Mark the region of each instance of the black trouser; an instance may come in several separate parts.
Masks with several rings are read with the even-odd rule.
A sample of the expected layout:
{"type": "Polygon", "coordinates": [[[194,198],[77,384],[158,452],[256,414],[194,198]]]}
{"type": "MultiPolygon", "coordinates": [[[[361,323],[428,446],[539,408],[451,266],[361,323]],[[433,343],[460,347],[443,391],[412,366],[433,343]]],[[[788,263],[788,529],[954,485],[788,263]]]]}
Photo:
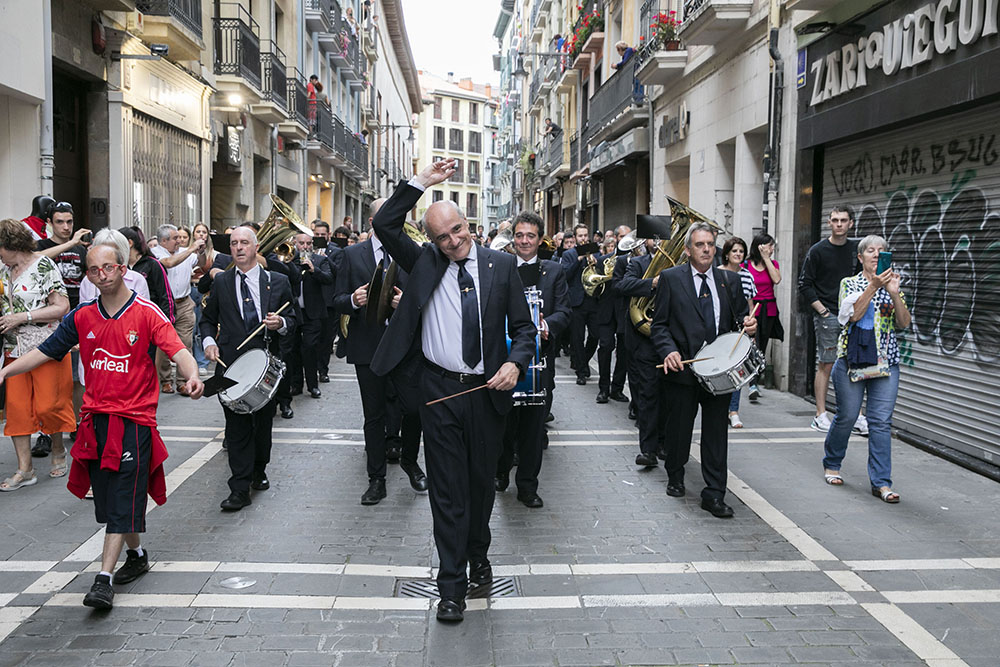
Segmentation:
{"type": "Polygon", "coordinates": [[[266,466],[269,462],[272,443],[272,424],[275,413],[275,401],[273,400],[253,414],[238,414],[223,406],[226,421],[225,434],[231,474],[228,484],[233,493],[248,494],[252,480],[262,478],[266,471],[266,466]]]}
{"type": "Polygon", "coordinates": [[[726,493],[728,438],[728,408],[731,394],[712,395],[699,385],[668,382],[673,413],[671,420],[672,434],[667,449],[666,470],[671,481],[684,482],[684,466],[689,458],[694,421],[700,405],[702,413],[702,422],[700,442],[701,469],[706,486],[701,493],[703,499],[722,499],[726,493]]]}
{"type": "Polygon", "coordinates": [[[519,494],[532,494],[538,491],[538,475],[541,467],[543,446],[546,442],[545,420],[549,411],[551,391],[548,387],[555,382],[550,377],[554,377],[551,366],[542,371],[541,384],[547,391],[546,402],[541,405],[515,406],[506,417],[503,439],[503,449],[497,464],[497,476],[507,476],[512,468],[515,452],[519,460],[515,481],[519,494]]]}
{"type": "Polygon", "coordinates": [[[628,374],[632,398],[636,405],[639,446],[642,453],[653,456],[665,446],[667,431],[667,418],[670,411],[668,397],[671,389],[662,370],[655,367],[663,362],[658,356],[649,338],[635,332],[629,332],[627,345],[631,348],[629,372],[628,374]]]}
{"type": "Polygon", "coordinates": [[[617,393],[623,390],[626,378],[627,358],[623,333],[619,331],[615,320],[599,324],[599,342],[598,353],[599,377],[599,391],[607,393],[617,393]],[[613,375],[611,369],[613,352],[615,352],[615,362],[613,375]]]}
{"type": "MultiPolygon", "coordinates": [[[[360,364],[355,367],[361,394],[364,422],[365,449],[367,458],[367,471],[369,479],[386,478],[387,421],[387,406],[392,380],[387,376],[377,376],[371,371],[369,366],[360,364]]],[[[407,412],[406,407],[397,399],[402,415],[401,421],[402,435],[402,463],[416,463],[419,446],[421,424],[419,415],[411,410],[407,412]]]]}
{"type": "Polygon", "coordinates": [[[340,314],[336,312],[333,308],[328,308],[327,312],[327,316],[322,322],[320,338],[316,364],[319,375],[329,375],[329,364],[333,351],[334,341],[339,331],[340,323],[340,314]]]}
{"type": "Polygon", "coordinates": [[[301,390],[304,378],[306,388],[311,390],[318,387],[319,362],[323,331],[327,318],[317,319],[303,318],[294,331],[292,346],[290,352],[290,383],[293,388],[301,390]]]}
{"type": "Polygon", "coordinates": [[[572,311],[570,326],[571,366],[576,371],[577,377],[589,377],[589,363],[597,348],[599,339],[599,334],[597,320],[597,302],[593,298],[585,297],[583,303],[572,311]]]}
{"type": "MultiPolygon", "coordinates": [[[[464,599],[468,590],[467,565],[469,561],[486,561],[491,539],[489,521],[495,498],[494,479],[502,442],[504,418],[496,411],[489,390],[474,392],[429,406],[421,405],[420,414],[424,429],[425,455],[435,539],[440,565],[437,581],[441,597],[464,599]]],[[[472,388],[474,384],[463,384],[433,370],[427,369],[422,373],[421,392],[425,399],[448,396],[472,388]]]]}

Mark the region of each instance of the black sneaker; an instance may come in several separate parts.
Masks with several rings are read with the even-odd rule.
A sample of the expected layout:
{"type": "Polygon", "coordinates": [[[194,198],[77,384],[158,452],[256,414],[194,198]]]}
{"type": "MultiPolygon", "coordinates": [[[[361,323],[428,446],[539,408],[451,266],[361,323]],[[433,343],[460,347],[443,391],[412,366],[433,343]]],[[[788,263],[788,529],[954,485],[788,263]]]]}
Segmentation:
{"type": "Polygon", "coordinates": [[[95,582],[83,600],[83,605],[96,609],[106,610],[112,608],[113,604],[114,592],[112,587],[110,578],[106,575],[98,574],[95,578],[95,582]]]}
{"type": "Polygon", "coordinates": [[[144,550],[142,557],[134,550],[128,548],[126,561],[115,573],[113,579],[114,584],[119,585],[130,583],[142,575],[149,571],[148,552],[144,550]]]}
{"type": "Polygon", "coordinates": [[[46,434],[39,434],[31,451],[32,457],[39,457],[39,458],[48,456],[51,452],[52,446],[52,441],[50,436],[46,434]]]}

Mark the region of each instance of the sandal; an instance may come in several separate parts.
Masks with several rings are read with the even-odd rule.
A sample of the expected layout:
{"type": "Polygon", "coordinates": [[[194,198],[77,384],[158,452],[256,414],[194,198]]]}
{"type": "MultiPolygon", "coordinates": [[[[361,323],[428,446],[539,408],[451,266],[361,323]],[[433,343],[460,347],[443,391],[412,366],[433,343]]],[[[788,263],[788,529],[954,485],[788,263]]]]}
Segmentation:
{"type": "Polygon", "coordinates": [[[871,489],[873,496],[879,497],[883,502],[891,504],[900,503],[900,495],[892,490],[890,487],[874,488],[871,489]]]}
{"type": "Polygon", "coordinates": [[[743,423],[740,419],[738,413],[730,413],[729,418],[730,426],[733,428],[743,428],[743,423]]]}
{"type": "Polygon", "coordinates": [[[22,471],[18,470],[14,475],[4,480],[0,486],[0,491],[4,492],[16,490],[24,486],[30,486],[36,484],[38,479],[33,470],[29,471],[22,471]]]}
{"type": "Polygon", "coordinates": [[[824,476],[825,482],[830,485],[839,486],[844,485],[844,480],[839,471],[834,473],[825,473],[824,476]]]}
{"type": "Polygon", "coordinates": [[[60,457],[53,456],[52,461],[52,466],[49,475],[52,478],[59,478],[65,476],[68,470],[67,459],[66,452],[60,457]]]}

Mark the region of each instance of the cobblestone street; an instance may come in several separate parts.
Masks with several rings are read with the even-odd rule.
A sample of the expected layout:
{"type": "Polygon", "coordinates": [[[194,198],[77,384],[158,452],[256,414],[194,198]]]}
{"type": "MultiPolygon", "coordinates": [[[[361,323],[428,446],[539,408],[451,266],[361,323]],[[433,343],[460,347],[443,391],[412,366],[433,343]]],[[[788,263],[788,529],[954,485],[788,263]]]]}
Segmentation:
{"type": "MultiPolygon", "coordinates": [[[[151,511],[144,543],[155,563],[149,574],[118,590],[113,611],[102,615],[80,605],[97,569],[103,533],[94,522],[92,504],[71,497],[63,480],[43,479],[37,486],[1,496],[5,528],[0,557],[0,665],[426,665],[628,665],[721,664],[996,665],[1000,647],[1000,540],[994,516],[1000,493],[996,483],[898,442],[895,446],[894,484],[904,499],[897,507],[883,504],[868,493],[865,440],[852,439],[841,489],[822,483],[821,436],[807,428],[813,407],[793,396],[765,390],[758,405],[743,405],[744,430],[730,432],[730,520],[718,520],[699,508],[700,472],[689,463],[687,498],[667,498],[663,468],[642,472],[633,463],[637,436],[623,404],[595,405],[596,383],[578,387],[560,363],[555,409],[539,490],[546,507],[529,511],[508,490],[496,498],[491,555],[496,577],[512,577],[514,594],[472,601],[464,623],[448,627],[433,620],[432,599],[396,596],[401,580],[431,578],[436,564],[427,496],[411,491],[399,467],[390,468],[387,499],[373,508],[358,504],[366,485],[359,399],[352,369],[338,362],[320,400],[296,398],[294,421],[277,420],[270,491],[254,493],[253,505],[234,515],[219,512],[229,468],[221,448],[222,412],[214,398],[195,402],[173,396],[162,397],[159,422],[169,449],[167,504],[151,511]]],[[[14,468],[13,452],[7,446],[0,454],[2,470],[14,468]]],[[[43,474],[49,462],[34,459],[43,474]]]]}

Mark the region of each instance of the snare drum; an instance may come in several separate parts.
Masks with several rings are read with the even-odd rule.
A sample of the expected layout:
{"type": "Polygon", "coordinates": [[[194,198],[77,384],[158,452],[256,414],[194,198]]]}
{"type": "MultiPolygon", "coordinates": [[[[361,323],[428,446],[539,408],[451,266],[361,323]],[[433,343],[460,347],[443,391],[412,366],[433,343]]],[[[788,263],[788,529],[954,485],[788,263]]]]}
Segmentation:
{"type": "Polygon", "coordinates": [[[738,332],[730,332],[719,336],[715,341],[702,347],[695,356],[706,360],[692,363],[691,368],[701,385],[710,393],[714,395],[729,394],[740,389],[754,379],[765,368],[765,358],[749,336],[743,336],[738,332]],[[741,340],[736,343],[738,336],[741,340]]]}
{"type": "Polygon", "coordinates": [[[219,393],[219,401],[225,407],[239,414],[251,414],[266,406],[274,396],[285,371],[285,365],[281,360],[262,349],[250,349],[229,365],[224,374],[225,377],[239,383],[219,393]]]}

